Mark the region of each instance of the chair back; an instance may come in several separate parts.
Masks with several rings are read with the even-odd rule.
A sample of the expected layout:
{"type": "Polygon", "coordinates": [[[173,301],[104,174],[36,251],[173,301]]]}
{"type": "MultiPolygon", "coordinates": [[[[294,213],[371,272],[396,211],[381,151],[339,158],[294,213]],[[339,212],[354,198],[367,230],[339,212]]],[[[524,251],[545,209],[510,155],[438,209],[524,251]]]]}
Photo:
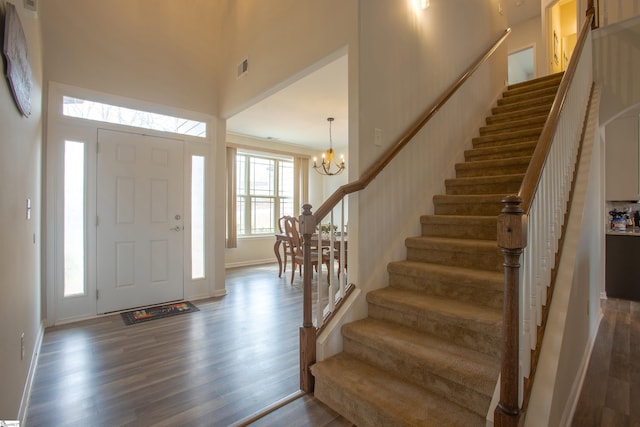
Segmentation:
{"type": "Polygon", "coordinates": [[[298,255],[302,255],[302,240],[298,230],[298,219],[294,217],[289,216],[284,218],[284,226],[285,232],[288,238],[291,247],[291,251],[294,256],[298,255]]]}

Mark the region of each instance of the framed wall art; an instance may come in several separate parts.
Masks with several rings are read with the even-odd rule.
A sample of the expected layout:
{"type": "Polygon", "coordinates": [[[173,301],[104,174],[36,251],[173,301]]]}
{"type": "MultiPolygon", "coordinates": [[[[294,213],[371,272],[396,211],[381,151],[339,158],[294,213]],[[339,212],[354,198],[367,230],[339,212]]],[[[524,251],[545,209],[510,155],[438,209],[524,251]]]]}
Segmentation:
{"type": "Polygon", "coordinates": [[[5,13],[5,24],[3,52],[6,58],[7,64],[7,76],[13,97],[20,112],[25,116],[31,115],[31,104],[32,76],[26,40],[18,14],[14,5],[7,2],[5,13]]]}

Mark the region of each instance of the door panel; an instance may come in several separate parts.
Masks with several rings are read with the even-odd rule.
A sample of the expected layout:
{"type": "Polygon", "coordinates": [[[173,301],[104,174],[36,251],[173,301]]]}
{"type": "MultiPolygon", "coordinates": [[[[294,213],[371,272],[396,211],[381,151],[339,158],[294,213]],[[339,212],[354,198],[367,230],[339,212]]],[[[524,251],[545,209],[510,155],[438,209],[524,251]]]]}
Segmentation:
{"type": "Polygon", "coordinates": [[[97,239],[97,312],[102,313],[181,299],[184,295],[183,272],[183,143],[179,141],[122,132],[99,130],[98,136],[97,187],[97,212],[98,216],[97,239]]]}

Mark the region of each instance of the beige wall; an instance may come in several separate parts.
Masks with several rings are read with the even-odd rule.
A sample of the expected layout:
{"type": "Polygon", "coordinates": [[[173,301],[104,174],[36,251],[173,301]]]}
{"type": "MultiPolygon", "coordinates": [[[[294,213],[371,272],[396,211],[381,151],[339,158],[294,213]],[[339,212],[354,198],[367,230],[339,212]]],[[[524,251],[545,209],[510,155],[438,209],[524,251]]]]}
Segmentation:
{"type": "Polygon", "coordinates": [[[544,40],[542,36],[542,24],[540,15],[530,19],[512,27],[512,33],[507,40],[507,44],[509,53],[516,52],[524,49],[533,46],[534,50],[534,77],[540,77],[546,75],[545,57],[544,40]]]}
{"type": "MultiPolygon", "coordinates": [[[[497,2],[470,2],[462,0],[432,1],[431,7],[416,15],[408,1],[395,1],[378,0],[362,2],[360,7],[359,86],[358,161],[362,170],[409,129],[412,124],[478,56],[491,46],[507,27],[504,17],[499,14],[497,2]],[[382,129],[383,147],[373,145],[374,128],[382,129]]],[[[432,196],[444,191],[444,179],[454,175],[454,163],[462,160],[463,154],[504,85],[507,78],[506,46],[504,44],[491,62],[485,65],[435,117],[357,199],[359,247],[367,250],[357,255],[358,283],[365,291],[387,285],[386,264],[405,257],[404,238],[420,234],[419,215],[433,213],[432,196]]],[[[353,272],[350,262],[350,279],[353,272]]]]}
{"type": "Polygon", "coordinates": [[[54,81],[101,92],[209,114],[216,115],[216,66],[221,42],[220,23],[224,18],[220,12],[222,0],[146,0],[48,0],[38,2],[42,25],[44,45],[45,81],[54,81]]]}
{"type": "Polygon", "coordinates": [[[599,0],[600,18],[600,22],[602,27],[620,22],[638,16],[640,13],[640,0],[599,0]]]}
{"type": "Polygon", "coordinates": [[[603,86],[603,96],[600,117],[601,124],[605,125],[618,115],[632,108],[637,108],[640,103],[640,87],[637,70],[640,70],[640,47],[637,42],[640,38],[640,16],[632,19],[603,28],[595,32],[593,41],[594,49],[594,79],[603,86]]]}
{"type": "MultiPolygon", "coordinates": [[[[22,396],[37,342],[41,333],[41,322],[40,262],[42,205],[41,194],[42,140],[41,125],[42,68],[40,31],[38,22],[33,15],[23,9],[22,3],[14,0],[27,41],[32,73],[32,114],[28,118],[20,115],[10,93],[6,78],[0,79],[0,133],[0,193],[2,197],[0,204],[0,313],[0,376],[2,384],[0,395],[0,419],[18,419],[22,396]],[[26,199],[31,198],[32,213],[30,221],[26,219],[26,199]],[[21,361],[21,336],[24,332],[25,356],[21,361]]],[[[1,0],[0,7],[4,16],[5,2],[1,0]]]]}
{"type": "MultiPolygon", "coordinates": [[[[291,0],[266,1],[261,0],[228,1],[224,15],[222,55],[219,68],[220,116],[228,118],[286,85],[300,73],[323,61],[327,63],[336,58],[336,53],[352,53],[356,47],[357,37],[357,14],[359,1],[325,0],[318,2],[291,0]],[[249,65],[248,74],[237,80],[237,66],[244,58],[248,58],[249,65]]],[[[351,72],[356,55],[350,55],[349,68],[351,72]]],[[[350,87],[353,81],[350,77],[349,81],[350,87]]]]}

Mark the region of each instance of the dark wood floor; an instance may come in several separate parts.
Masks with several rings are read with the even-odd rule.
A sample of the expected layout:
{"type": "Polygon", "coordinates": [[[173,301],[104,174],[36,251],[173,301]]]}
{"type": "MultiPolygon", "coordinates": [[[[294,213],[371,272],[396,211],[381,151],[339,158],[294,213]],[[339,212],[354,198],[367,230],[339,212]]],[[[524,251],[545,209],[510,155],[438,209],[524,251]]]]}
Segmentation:
{"type": "MultiPolygon", "coordinates": [[[[119,315],[111,315],[46,330],[36,373],[26,420],[26,426],[228,426],[299,390],[299,333],[302,291],[298,275],[292,287],[286,277],[277,278],[277,265],[228,270],[227,274],[228,296],[194,302],[201,311],[125,327],[119,315]]],[[[284,415],[290,422],[292,409],[299,426],[349,425],[331,410],[307,396],[286,409],[277,411],[255,425],[292,425],[276,418],[284,415]]]]}
{"type": "Polygon", "coordinates": [[[612,299],[603,301],[604,316],[601,321],[572,425],[576,427],[627,427],[640,427],[640,302],[612,299]]]}
{"type": "MultiPolygon", "coordinates": [[[[201,311],[126,327],[118,314],[48,329],[45,334],[35,378],[26,422],[27,426],[224,426],[235,424],[298,390],[298,328],[300,324],[302,291],[298,275],[292,287],[286,277],[278,278],[276,265],[228,270],[227,278],[228,296],[195,302],[201,311]]],[[[640,303],[610,299],[603,304],[604,312],[572,425],[577,427],[640,426],[640,303]]],[[[250,426],[347,426],[351,424],[310,396],[305,396],[255,422],[250,426]]]]}

